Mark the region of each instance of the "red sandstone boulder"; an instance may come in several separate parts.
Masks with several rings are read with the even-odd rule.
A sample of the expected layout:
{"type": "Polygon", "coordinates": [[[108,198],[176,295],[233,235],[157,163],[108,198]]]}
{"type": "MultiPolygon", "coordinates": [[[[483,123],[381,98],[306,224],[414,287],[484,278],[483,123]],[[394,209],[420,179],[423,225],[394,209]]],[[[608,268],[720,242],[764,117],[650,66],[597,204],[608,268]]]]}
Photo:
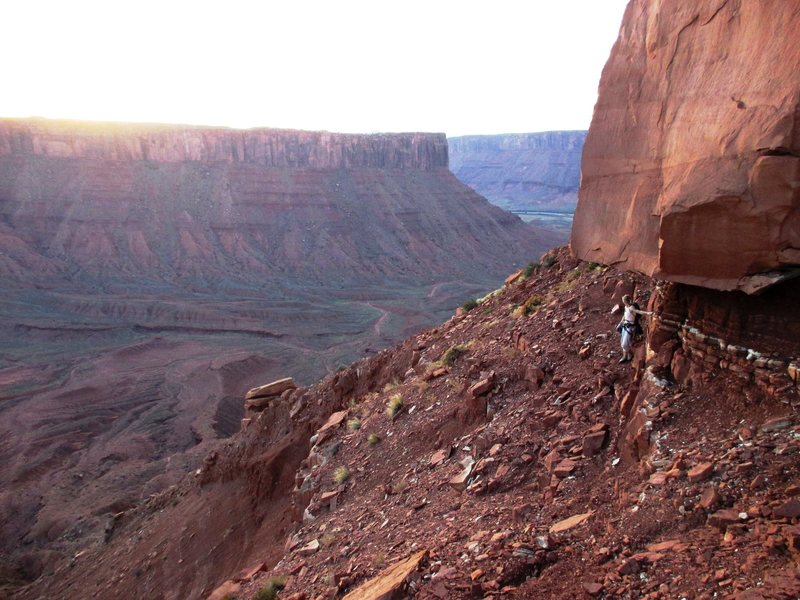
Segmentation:
{"type": "Polygon", "coordinates": [[[246,397],[247,400],[258,398],[274,396],[278,396],[282,393],[287,390],[293,389],[297,387],[292,378],[290,377],[277,380],[269,383],[252,389],[247,392],[246,397]]]}
{"type": "Polygon", "coordinates": [[[793,3],[779,1],[732,3],[708,0],[677,0],[667,8],[646,0],[633,0],[627,7],[623,27],[602,76],[595,113],[584,147],[581,184],[570,244],[577,258],[619,265],[660,278],[724,290],[758,291],[782,278],[773,271],[800,266],[800,143],[797,112],[800,105],[800,46],[794,42],[800,29],[800,14],[793,3]]]}

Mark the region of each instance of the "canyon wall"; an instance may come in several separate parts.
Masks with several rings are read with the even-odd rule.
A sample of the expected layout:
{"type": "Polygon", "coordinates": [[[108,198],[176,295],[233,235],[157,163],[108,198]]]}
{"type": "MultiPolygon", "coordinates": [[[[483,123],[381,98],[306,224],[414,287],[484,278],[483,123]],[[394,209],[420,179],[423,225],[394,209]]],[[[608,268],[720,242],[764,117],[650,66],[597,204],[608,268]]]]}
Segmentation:
{"type": "Polygon", "coordinates": [[[620,35],[602,75],[597,103],[583,153],[582,178],[571,243],[577,257],[635,270],[660,278],[721,290],[757,291],[796,274],[800,265],[800,72],[800,49],[795,42],[800,25],[800,12],[795,2],[723,0],[653,2],[634,0],[628,5],[620,35]]]}
{"type": "Polygon", "coordinates": [[[549,240],[515,217],[495,208],[457,180],[447,168],[447,142],[442,134],[350,135],[310,132],[261,130],[240,131],[206,128],[7,120],[0,122],[0,271],[8,280],[69,281],[88,285],[144,279],[204,287],[296,276],[318,284],[338,275],[348,280],[380,276],[430,281],[446,276],[485,279],[487,271],[501,273],[549,248],[549,240]]]}
{"type": "Polygon", "coordinates": [[[328,169],[367,167],[431,169],[448,166],[448,146],[443,134],[416,133],[363,135],[308,131],[265,129],[236,130],[232,129],[190,126],[111,123],[78,123],[69,121],[0,119],[0,156],[30,156],[117,161],[245,163],[269,167],[305,167],[328,169]]]}
{"type": "Polygon", "coordinates": [[[450,168],[461,181],[497,205],[512,211],[549,211],[572,212],[575,207],[580,176],[581,153],[586,133],[582,131],[554,131],[537,133],[453,137],[448,139],[450,150],[450,168]]]}

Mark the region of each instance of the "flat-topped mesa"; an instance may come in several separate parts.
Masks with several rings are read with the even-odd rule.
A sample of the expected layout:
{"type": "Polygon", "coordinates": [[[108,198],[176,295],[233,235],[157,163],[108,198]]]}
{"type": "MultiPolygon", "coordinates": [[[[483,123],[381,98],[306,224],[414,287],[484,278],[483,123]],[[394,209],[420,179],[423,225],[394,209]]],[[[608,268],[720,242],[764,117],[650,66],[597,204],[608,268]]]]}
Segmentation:
{"type": "Polygon", "coordinates": [[[116,161],[147,161],[164,163],[202,162],[241,163],[270,167],[307,167],[320,169],[363,168],[433,169],[448,167],[448,149],[445,135],[432,133],[354,134],[258,128],[246,130],[210,127],[64,121],[2,119],[0,123],[0,156],[44,156],[52,158],[79,158],[116,161]]]}
{"type": "Polygon", "coordinates": [[[721,290],[755,292],[797,272],[800,262],[800,69],[800,47],[796,42],[800,19],[796,3],[773,0],[761,2],[676,0],[665,7],[660,1],[632,0],[627,7],[619,38],[604,69],[593,119],[584,147],[581,184],[570,244],[578,258],[619,266],[664,279],[721,290]]]}

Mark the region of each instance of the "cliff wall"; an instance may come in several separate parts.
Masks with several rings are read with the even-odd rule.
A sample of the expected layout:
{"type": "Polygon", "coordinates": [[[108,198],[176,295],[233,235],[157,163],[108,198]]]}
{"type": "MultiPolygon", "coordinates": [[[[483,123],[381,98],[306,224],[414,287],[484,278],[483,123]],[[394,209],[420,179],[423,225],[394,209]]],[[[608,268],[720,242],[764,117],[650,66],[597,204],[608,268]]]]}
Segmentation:
{"type": "Polygon", "coordinates": [[[450,168],[461,181],[497,205],[510,210],[546,210],[570,212],[574,210],[580,178],[580,159],[586,131],[555,131],[553,132],[454,137],[448,139],[450,150],[450,168]]]}
{"type": "Polygon", "coordinates": [[[795,273],[800,265],[800,65],[800,49],[795,42],[800,25],[800,10],[795,2],[723,0],[657,2],[636,0],[629,3],[619,37],[603,73],[593,120],[584,146],[582,180],[570,245],[579,258],[630,268],[660,278],[722,290],[757,291],[795,273]]]}
{"type": "Polygon", "coordinates": [[[370,167],[431,169],[448,166],[448,148],[444,134],[417,133],[360,135],[323,132],[265,129],[235,130],[230,129],[186,126],[5,119],[0,121],[0,156],[35,156],[112,161],[189,162],[240,163],[272,167],[308,167],[322,169],[370,167]]]}
{"type": "Polygon", "coordinates": [[[487,271],[501,274],[548,249],[550,240],[461,184],[447,168],[447,141],[442,134],[349,135],[314,132],[264,130],[237,131],[209,128],[6,120],[0,123],[0,236],[4,251],[0,259],[0,270],[10,281],[57,278],[85,282],[138,279],[216,283],[299,277],[318,283],[336,275],[350,280],[384,275],[429,281],[448,273],[458,277],[485,279],[487,271]]]}

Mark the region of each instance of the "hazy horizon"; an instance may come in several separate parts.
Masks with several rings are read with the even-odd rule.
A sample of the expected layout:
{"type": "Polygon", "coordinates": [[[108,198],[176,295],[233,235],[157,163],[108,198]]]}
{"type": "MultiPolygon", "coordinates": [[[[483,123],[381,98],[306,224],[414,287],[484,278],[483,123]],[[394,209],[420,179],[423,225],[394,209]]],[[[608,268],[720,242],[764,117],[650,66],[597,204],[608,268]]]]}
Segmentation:
{"type": "Polygon", "coordinates": [[[356,0],[333,4],[313,1],[274,5],[238,0],[219,8],[215,3],[178,1],[163,5],[153,1],[108,3],[82,0],[67,4],[42,0],[6,7],[7,30],[0,42],[0,50],[14,58],[3,65],[4,94],[0,100],[0,117],[229,127],[237,129],[270,128],[354,133],[443,132],[449,137],[587,129],[595,102],[600,73],[616,38],[626,0],[568,0],[556,6],[503,0],[488,7],[484,3],[443,1],[432,5],[413,0],[397,8],[356,0]]]}

